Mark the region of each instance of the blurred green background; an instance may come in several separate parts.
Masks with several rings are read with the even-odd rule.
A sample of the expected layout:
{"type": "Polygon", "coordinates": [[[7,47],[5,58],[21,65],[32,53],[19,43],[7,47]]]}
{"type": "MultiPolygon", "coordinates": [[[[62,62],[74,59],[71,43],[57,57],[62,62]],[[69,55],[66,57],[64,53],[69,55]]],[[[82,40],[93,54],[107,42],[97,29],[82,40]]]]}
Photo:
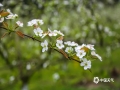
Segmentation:
{"type": "MultiPolygon", "coordinates": [[[[0,42],[0,90],[120,90],[120,0],[1,0],[0,3],[4,4],[4,8],[8,8],[14,13],[18,14],[20,18],[26,25],[20,30],[24,33],[30,35],[34,35],[33,28],[27,28],[27,22],[33,19],[37,18],[42,19],[45,23],[40,27],[44,30],[47,30],[49,28],[52,30],[56,29],[61,30],[65,35],[65,41],[74,41],[80,44],[95,44],[96,52],[102,57],[103,61],[102,62],[95,60],[97,61],[92,62],[92,72],[83,70],[77,62],[71,61],[66,60],[63,56],[58,53],[54,51],[50,54],[49,52],[41,53],[40,43],[31,40],[27,38],[21,38],[14,33],[1,39],[0,42]],[[93,77],[106,78],[113,78],[115,82],[100,82],[96,85],[93,81],[93,77]]],[[[0,28],[0,36],[2,36],[5,31],[0,28]]]]}

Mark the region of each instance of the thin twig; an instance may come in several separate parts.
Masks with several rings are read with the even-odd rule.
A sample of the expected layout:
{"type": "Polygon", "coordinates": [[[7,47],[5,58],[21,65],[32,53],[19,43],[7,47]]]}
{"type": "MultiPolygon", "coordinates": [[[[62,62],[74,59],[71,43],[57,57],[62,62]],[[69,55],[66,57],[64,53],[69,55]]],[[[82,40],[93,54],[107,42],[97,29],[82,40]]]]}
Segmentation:
{"type": "Polygon", "coordinates": [[[31,36],[24,34],[23,35],[36,41],[41,42],[41,41],[31,36]]]}
{"type": "MultiPolygon", "coordinates": [[[[27,37],[32,39],[33,40],[40,42],[41,42],[41,41],[33,37],[23,33],[22,34],[27,37]]],[[[75,59],[68,56],[67,59],[70,60],[77,61],[75,62],[81,63],[81,62],[75,59]]],[[[52,47],[49,48],[56,50],[54,51],[56,51],[60,53],[64,56],[66,56],[63,54],[65,53],[63,53],[57,49],[52,47]]],[[[1,28],[2,28],[11,32],[17,33],[16,32],[18,31],[12,31],[14,30],[7,29],[3,27],[0,27],[1,28]]],[[[67,57],[65,57],[65,58],[66,58],[67,57]]]]}
{"type": "MultiPolygon", "coordinates": [[[[27,37],[32,39],[33,40],[40,42],[41,42],[41,41],[33,37],[23,33],[22,34],[27,37]]],[[[5,28],[0,26],[0,28],[2,28],[11,32],[16,32],[14,33],[18,32],[10,29],[5,28]]]]}

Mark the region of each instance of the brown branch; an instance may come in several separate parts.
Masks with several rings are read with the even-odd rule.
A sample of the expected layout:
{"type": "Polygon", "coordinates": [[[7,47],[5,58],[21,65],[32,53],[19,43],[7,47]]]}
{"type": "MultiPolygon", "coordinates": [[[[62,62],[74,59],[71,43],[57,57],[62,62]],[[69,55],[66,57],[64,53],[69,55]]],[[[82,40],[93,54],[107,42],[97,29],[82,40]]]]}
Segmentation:
{"type": "MultiPolygon", "coordinates": [[[[65,53],[64,53],[57,49],[50,46],[51,49],[53,49],[58,52],[62,54],[66,59],[75,61],[79,63],[81,63],[81,62],[75,59],[70,57],[65,53]]],[[[41,42],[41,41],[33,37],[23,33],[22,34],[27,37],[32,39],[33,40],[40,42],[41,42]]],[[[16,33],[18,31],[12,31],[14,30],[7,29],[3,27],[0,27],[1,28],[5,29],[6,30],[10,30],[8,31],[16,33]]]]}
{"type": "Polygon", "coordinates": [[[32,39],[33,40],[40,42],[41,42],[41,41],[31,36],[24,34],[23,35],[25,36],[32,39]]]}
{"type": "MultiPolygon", "coordinates": [[[[68,58],[66,59],[70,60],[77,61],[75,62],[82,63],[76,59],[72,58],[68,56],[68,58]]],[[[53,48],[50,49],[53,49],[58,52],[62,54],[64,57],[64,54],[57,49],[53,48]]]]}
{"type": "MultiPolygon", "coordinates": [[[[41,41],[33,37],[23,33],[22,34],[27,37],[32,39],[33,40],[40,42],[41,42],[41,41]]],[[[18,31],[14,31],[10,29],[5,28],[0,26],[0,28],[4,29],[8,31],[16,33],[18,31]]]]}

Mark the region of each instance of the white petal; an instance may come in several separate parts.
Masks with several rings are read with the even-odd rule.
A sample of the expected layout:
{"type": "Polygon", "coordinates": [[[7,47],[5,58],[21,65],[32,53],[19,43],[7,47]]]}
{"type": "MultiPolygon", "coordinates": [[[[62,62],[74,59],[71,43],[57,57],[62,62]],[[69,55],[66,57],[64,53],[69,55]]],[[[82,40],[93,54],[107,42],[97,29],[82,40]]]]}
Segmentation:
{"type": "Polygon", "coordinates": [[[87,67],[85,65],[84,70],[87,70],[87,67]]]}
{"type": "Polygon", "coordinates": [[[46,47],[46,52],[48,49],[48,47],[46,47]]]}
{"type": "Polygon", "coordinates": [[[45,52],[45,48],[44,49],[43,47],[42,52],[45,52]]]}
{"type": "Polygon", "coordinates": [[[41,44],[42,48],[44,45],[43,41],[41,44]]]}
{"type": "Polygon", "coordinates": [[[81,62],[80,65],[83,66],[86,64],[83,62],[81,62]]]}
{"type": "Polygon", "coordinates": [[[4,17],[0,18],[0,22],[1,24],[4,20],[4,17]]]}

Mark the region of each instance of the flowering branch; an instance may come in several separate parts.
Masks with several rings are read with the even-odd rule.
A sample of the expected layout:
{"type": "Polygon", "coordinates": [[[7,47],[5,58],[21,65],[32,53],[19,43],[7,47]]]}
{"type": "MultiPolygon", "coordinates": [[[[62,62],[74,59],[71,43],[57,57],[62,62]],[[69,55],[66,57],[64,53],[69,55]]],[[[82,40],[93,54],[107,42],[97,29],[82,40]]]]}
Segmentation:
{"type": "Polygon", "coordinates": [[[0,22],[1,22],[3,26],[0,26],[0,28],[9,31],[2,36],[3,37],[9,33],[15,33],[21,37],[23,38],[26,37],[38,42],[39,42],[42,48],[42,52],[45,52],[49,50],[47,49],[52,49],[62,54],[65,58],[69,60],[73,60],[81,64],[79,65],[84,67],[84,70],[91,69],[91,60],[96,59],[100,59],[98,60],[102,61],[101,57],[97,54],[96,54],[95,50],[94,45],[88,44],[89,45],[84,44],[80,45],[72,41],[68,41],[64,42],[64,35],[61,31],[55,30],[53,30],[53,31],[48,28],[48,30],[46,31],[43,30],[39,27],[44,24],[43,20],[38,19],[34,19],[28,22],[27,26],[33,27],[34,29],[33,31],[35,35],[35,37],[25,34],[18,30],[17,30],[19,27],[22,28],[24,24],[20,21],[16,21],[16,18],[18,18],[18,15],[17,14],[13,14],[8,8],[7,11],[0,11],[0,22]],[[15,23],[6,23],[5,20],[11,20],[15,23]],[[40,39],[36,39],[37,36],[40,39]],[[52,37],[52,41],[51,39],[52,37]]]}
{"type": "MultiPolygon", "coordinates": [[[[55,48],[50,47],[50,48],[55,50],[56,51],[60,53],[67,58],[67,59],[77,61],[75,62],[82,63],[76,59],[69,57],[67,55],[64,51],[59,50],[55,48]],[[66,54],[66,56],[64,55],[66,54]]],[[[33,37],[28,35],[21,32],[18,33],[20,33],[24,36],[25,36],[33,40],[37,41],[41,43],[41,41],[33,37]]],[[[11,34],[13,32],[16,33],[19,31],[13,31],[0,26],[0,28],[10,31],[11,34]]]]}

